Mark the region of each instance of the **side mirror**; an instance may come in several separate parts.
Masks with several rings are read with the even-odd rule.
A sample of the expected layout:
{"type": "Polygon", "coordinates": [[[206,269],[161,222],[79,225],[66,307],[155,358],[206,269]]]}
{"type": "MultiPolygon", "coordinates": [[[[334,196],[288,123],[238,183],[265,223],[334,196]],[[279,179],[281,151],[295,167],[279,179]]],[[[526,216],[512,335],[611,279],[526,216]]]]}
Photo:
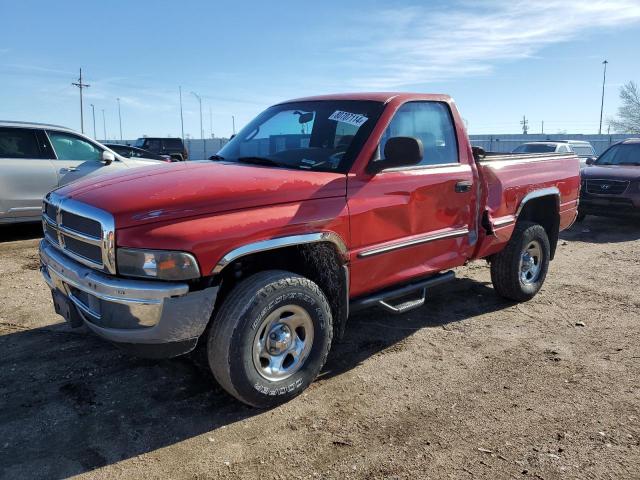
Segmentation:
{"type": "Polygon", "coordinates": [[[370,170],[374,173],[384,169],[417,165],[424,159],[424,151],[422,141],[414,137],[393,137],[387,140],[384,149],[384,158],[370,164],[370,170]]]}
{"type": "Polygon", "coordinates": [[[590,158],[587,158],[585,163],[588,165],[592,165],[595,164],[596,160],[596,158],[592,157],[588,157],[590,158]]]}
{"type": "Polygon", "coordinates": [[[114,160],[115,162],[115,155],[111,152],[106,150],[102,152],[102,156],[101,161],[106,165],[110,165],[114,160]]]}
{"type": "Polygon", "coordinates": [[[475,160],[478,161],[482,159],[486,158],[486,152],[482,147],[476,146],[472,146],[472,152],[475,160]]]}

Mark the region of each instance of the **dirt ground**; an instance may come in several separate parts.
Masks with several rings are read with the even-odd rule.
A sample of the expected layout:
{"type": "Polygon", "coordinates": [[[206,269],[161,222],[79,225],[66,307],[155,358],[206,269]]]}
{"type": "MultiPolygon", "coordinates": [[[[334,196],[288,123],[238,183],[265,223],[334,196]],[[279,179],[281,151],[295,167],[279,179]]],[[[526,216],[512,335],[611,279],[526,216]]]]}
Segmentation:
{"type": "Polygon", "coordinates": [[[288,404],[267,412],[251,409],[236,402],[217,387],[209,374],[187,358],[161,362],[131,358],[96,337],[71,332],[54,313],[49,292],[39,275],[36,249],[40,227],[2,228],[0,235],[0,478],[59,478],[77,475],[84,478],[339,478],[484,478],[489,479],[640,478],[640,224],[591,218],[563,233],[543,291],[529,303],[516,305],[500,299],[493,293],[486,264],[479,262],[458,270],[458,280],[437,289],[423,308],[395,317],[374,309],[351,318],[344,342],[335,346],[321,377],[304,394],[288,404]]]}

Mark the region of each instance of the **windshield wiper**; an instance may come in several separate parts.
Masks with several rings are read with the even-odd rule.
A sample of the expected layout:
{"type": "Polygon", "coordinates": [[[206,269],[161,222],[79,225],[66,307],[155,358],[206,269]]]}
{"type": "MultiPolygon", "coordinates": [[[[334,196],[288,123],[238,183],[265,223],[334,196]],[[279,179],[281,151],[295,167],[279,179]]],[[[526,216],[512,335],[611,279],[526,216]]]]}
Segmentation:
{"type": "Polygon", "coordinates": [[[241,157],[237,158],[237,162],[252,164],[269,166],[284,167],[289,167],[289,166],[278,162],[272,159],[266,157],[254,156],[247,156],[245,157],[241,157]]]}
{"type": "Polygon", "coordinates": [[[217,154],[214,154],[207,159],[212,160],[224,160],[224,157],[217,154]]]}

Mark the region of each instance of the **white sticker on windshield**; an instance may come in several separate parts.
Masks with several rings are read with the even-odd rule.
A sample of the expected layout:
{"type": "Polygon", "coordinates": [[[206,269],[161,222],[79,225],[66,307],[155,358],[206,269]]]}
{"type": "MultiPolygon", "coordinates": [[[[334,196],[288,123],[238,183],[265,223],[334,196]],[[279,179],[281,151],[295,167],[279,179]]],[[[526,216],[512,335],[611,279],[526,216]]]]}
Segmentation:
{"type": "Polygon", "coordinates": [[[349,124],[358,127],[362,126],[368,119],[368,117],[358,114],[351,113],[342,111],[335,111],[328,119],[349,124]]]}

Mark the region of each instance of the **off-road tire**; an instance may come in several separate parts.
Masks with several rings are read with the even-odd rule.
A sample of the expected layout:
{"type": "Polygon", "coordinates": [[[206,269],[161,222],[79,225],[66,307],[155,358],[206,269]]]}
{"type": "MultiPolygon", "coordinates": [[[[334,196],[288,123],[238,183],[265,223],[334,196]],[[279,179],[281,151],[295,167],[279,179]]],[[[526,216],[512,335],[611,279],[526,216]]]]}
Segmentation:
{"type": "Polygon", "coordinates": [[[287,271],[270,270],[255,274],[240,282],[226,297],[214,317],[207,340],[207,355],[210,368],[216,380],[227,392],[245,404],[260,408],[269,408],[288,401],[303,392],[317,376],[325,362],[331,346],[333,329],[330,305],[320,288],[311,280],[287,271]],[[253,345],[257,330],[270,313],[284,305],[296,305],[305,309],[311,318],[313,325],[313,341],[308,355],[299,370],[289,377],[278,381],[269,380],[263,377],[254,364],[253,345]]]}
{"type": "Polygon", "coordinates": [[[505,248],[493,257],[491,264],[491,277],[494,288],[499,295],[508,299],[520,302],[527,301],[534,297],[543,285],[548,269],[550,257],[550,244],[545,230],[541,225],[531,222],[523,221],[517,223],[510,240],[505,248]],[[531,283],[524,283],[521,277],[521,268],[520,261],[525,248],[533,241],[537,241],[541,248],[542,253],[541,270],[536,280],[531,283]]]}

